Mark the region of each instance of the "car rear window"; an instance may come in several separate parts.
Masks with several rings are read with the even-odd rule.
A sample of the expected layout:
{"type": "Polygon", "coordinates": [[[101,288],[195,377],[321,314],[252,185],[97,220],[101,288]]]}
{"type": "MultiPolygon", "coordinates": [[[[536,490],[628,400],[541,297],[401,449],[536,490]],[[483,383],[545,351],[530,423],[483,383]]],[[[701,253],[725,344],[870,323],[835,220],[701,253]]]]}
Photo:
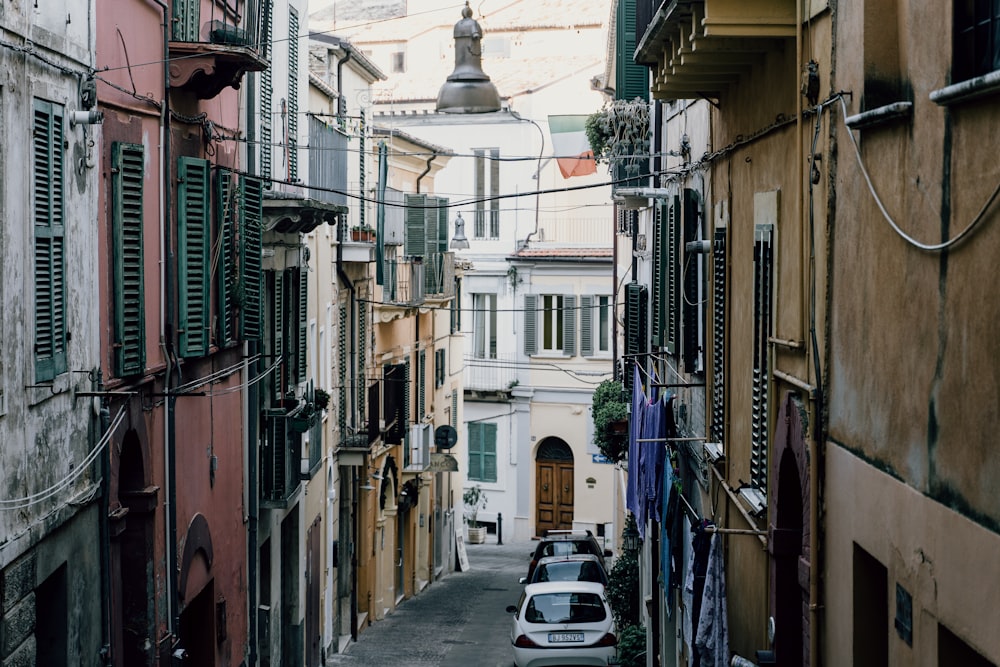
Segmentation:
{"type": "Polygon", "coordinates": [[[556,541],[545,544],[543,548],[542,556],[563,556],[577,554],[591,554],[600,556],[602,554],[596,552],[588,541],[570,541],[556,541]]]}
{"type": "Polygon", "coordinates": [[[591,561],[568,561],[540,564],[534,582],[557,581],[587,581],[605,584],[605,579],[602,575],[601,566],[591,561]]]}
{"type": "Polygon", "coordinates": [[[570,593],[550,593],[534,595],[529,601],[525,611],[525,621],[533,623],[544,623],[553,624],[574,622],[579,623],[587,623],[603,621],[607,617],[605,608],[600,596],[592,593],[570,593]]]}

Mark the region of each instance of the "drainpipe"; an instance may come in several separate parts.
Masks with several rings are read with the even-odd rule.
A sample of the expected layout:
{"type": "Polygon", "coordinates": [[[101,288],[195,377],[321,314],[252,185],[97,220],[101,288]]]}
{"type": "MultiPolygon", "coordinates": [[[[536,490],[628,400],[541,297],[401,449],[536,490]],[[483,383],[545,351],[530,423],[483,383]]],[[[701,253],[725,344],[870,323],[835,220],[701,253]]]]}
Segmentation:
{"type": "MultiPolygon", "coordinates": [[[[108,444],[105,451],[101,456],[101,501],[99,507],[99,526],[101,546],[100,571],[101,579],[101,602],[103,643],[100,654],[103,667],[111,667],[114,641],[113,632],[110,576],[110,538],[109,519],[111,464],[112,447],[108,444]]],[[[105,396],[101,401],[99,416],[99,439],[103,439],[110,427],[110,414],[108,400],[105,396]]],[[[92,375],[92,390],[101,394],[104,390],[101,368],[96,368],[92,375]]]]}
{"type": "Polygon", "coordinates": [[[416,193],[419,194],[421,193],[421,182],[424,177],[429,173],[432,167],[433,162],[439,154],[435,152],[426,160],[426,167],[423,172],[418,175],[416,181],[416,193]]]}
{"type": "Polygon", "coordinates": [[[172,268],[174,257],[171,247],[171,192],[172,178],[170,140],[170,92],[169,49],[171,18],[169,6],[162,0],[152,0],[161,8],[163,15],[163,74],[164,97],[161,106],[160,147],[161,172],[160,213],[163,244],[161,251],[161,341],[167,363],[163,391],[166,396],[166,418],[164,422],[164,435],[165,483],[167,494],[164,506],[165,521],[166,557],[165,563],[167,586],[167,631],[171,654],[179,623],[178,614],[179,599],[177,591],[177,549],[175,467],[175,416],[176,398],[170,391],[172,376],[177,370],[173,341],[174,331],[174,292],[172,284],[174,273],[172,268]]]}
{"type": "Polygon", "coordinates": [[[612,221],[613,231],[613,250],[612,297],[613,301],[612,318],[612,334],[611,338],[612,348],[612,356],[614,367],[614,377],[619,378],[619,361],[618,346],[617,342],[618,338],[618,319],[617,315],[619,302],[618,273],[618,231],[617,227],[618,213],[618,205],[613,203],[613,217],[612,221]]]}

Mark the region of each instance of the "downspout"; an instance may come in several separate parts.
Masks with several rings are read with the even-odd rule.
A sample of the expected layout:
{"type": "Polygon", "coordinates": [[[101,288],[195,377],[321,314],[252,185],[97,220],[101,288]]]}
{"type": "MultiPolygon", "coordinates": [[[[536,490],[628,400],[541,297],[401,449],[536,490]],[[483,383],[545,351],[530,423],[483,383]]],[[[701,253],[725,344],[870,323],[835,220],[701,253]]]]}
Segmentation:
{"type": "MultiPolygon", "coordinates": [[[[618,206],[616,202],[613,206],[613,211],[612,224],[613,228],[612,279],[613,299],[612,318],[612,334],[611,338],[612,348],[612,356],[614,367],[614,377],[619,377],[618,330],[618,314],[619,297],[618,274],[618,231],[617,227],[618,215],[618,206]]],[[[621,373],[623,379],[624,373],[621,373]]]]}
{"type": "Polygon", "coordinates": [[[161,8],[163,15],[163,74],[164,97],[161,107],[160,142],[161,174],[160,203],[163,244],[161,251],[161,343],[167,364],[164,380],[163,392],[166,396],[166,418],[164,422],[164,433],[165,485],[168,493],[164,504],[166,543],[166,559],[165,563],[167,587],[166,604],[167,638],[171,643],[167,654],[172,654],[173,644],[179,623],[178,614],[179,599],[177,589],[177,548],[175,466],[175,416],[176,398],[170,391],[172,375],[177,369],[174,360],[174,292],[172,283],[174,276],[172,268],[174,257],[170,227],[172,214],[170,193],[172,181],[170,138],[170,73],[169,69],[170,9],[163,0],[152,0],[161,8]]]}
{"type": "MultiPolygon", "coordinates": [[[[112,447],[108,444],[107,451],[101,454],[101,495],[99,525],[101,548],[100,568],[101,580],[101,600],[103,644],[100,651],[101,663],[105,667],[112,667],[114,640],[112,626],[112,618],[110,556],[111,550],[109,520],[112,447]]],[[[99,413],[99,439],[103,439],[110,427],[110,411],[107,397],[101,399],[101,405],[99,413]]],[[[97,368],[92,376],[92,390],[99,394],[104,391],[103,375],[101,369],[97,368]]]]}
{"type": "Polygon", "coordinates": [[[432,167],[433,162],[439,154],[435,152],[426,160],[426,166],[425,170],[418,175],[416,179],[416,184],[415,189],[417,194],[421,194],[421,182],[424,177],[429,173],[432,167]]]}

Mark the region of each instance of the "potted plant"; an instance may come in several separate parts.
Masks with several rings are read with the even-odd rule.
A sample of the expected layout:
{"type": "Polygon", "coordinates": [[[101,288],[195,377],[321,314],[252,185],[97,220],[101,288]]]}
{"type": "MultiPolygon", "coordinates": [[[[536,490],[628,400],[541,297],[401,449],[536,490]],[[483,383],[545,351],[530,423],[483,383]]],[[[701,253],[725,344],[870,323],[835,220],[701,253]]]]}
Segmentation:
{"type": "Polygon", "coordinates": [[[481,544],[485,542],[487,532],[487,528],[478,524],[478,512],[486,507],[487,503],[487,498],[480,485],[477,484],[466,489],[463,494],[463,500],[466,507],[466,519],[468,526],[468,542],[474,544],[481,544]]]}
{"type": "Polygon", "coordinates": [[[592,415],[594,427],[594,443],[602,454],[614,463],[620,463],[626,460],[628,455],[628,428],[629,406],[626,400],[621,382],[613,380],[605,380],[599,384],[594,393],[592,403],[592,415]]]}
{"type": "Polygon", "coordinates": [[[317,409],[324,410],[329,406],[330,394],[321,388],[316,388],[314,391],[314,397],[313,401],[317,409]]]}
{"type": "Polygon", "coordinates": [[[368,225],[359,225],[352,227],[351,232],[352,240],[358,242],[370,242],[374,241],[375,234],[375,230],[368,225]]]}
{"type": "Polygon", "coordinates": [[[293,431],[299,433],[306,433],[316,423],[318,414],[313,403],[307,401],[298,412],[290,415],[290,426],[293,431]]]}

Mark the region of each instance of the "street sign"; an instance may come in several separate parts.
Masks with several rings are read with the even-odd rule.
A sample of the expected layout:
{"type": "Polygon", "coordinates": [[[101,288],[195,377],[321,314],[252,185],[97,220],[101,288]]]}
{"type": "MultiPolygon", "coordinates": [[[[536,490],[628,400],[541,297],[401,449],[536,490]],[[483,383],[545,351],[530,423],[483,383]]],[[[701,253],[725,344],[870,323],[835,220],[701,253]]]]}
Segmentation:
{"type": "Polygon", "coordinates": [[[434,439],[435,447],[439,450],[446,450],[452,448],[457,442],[458,435],[456,429],[449,425],[441,425],[435,430],[434,439]]]}
{"type": "Polygon", "coordinates": [[[439,453],[435,452],[430,454],[430,461],[426,470],[429,472],[458,472],[458,462],[452,455],[445,453],[439,453]]]}
{"type": "Polygon", "coordinates": [[[599,464],[609,464],[613,463],[610,459],[605,456],[601,454],[592,454],[592,463],[599,464]]]}

